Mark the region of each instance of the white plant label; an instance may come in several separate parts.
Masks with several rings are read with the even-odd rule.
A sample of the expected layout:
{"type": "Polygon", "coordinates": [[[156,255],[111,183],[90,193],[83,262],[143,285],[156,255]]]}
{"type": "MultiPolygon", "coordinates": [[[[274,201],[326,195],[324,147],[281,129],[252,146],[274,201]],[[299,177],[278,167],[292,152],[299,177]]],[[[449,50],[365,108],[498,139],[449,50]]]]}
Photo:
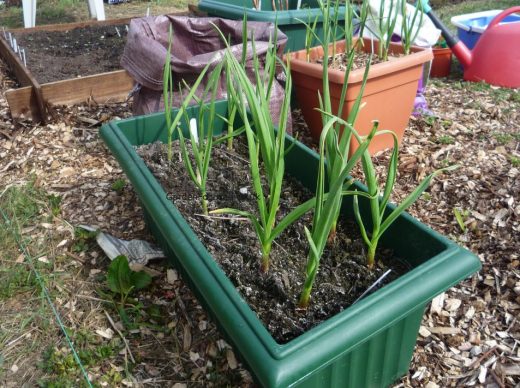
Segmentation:
{"type": "Polygon", "coordinates": [[[197,126],[197,122],[195,118],[191,118],[189,124],[190,132],[191,136],[194,140],[197,145],[199,144],[198,133],[197,126]]]}

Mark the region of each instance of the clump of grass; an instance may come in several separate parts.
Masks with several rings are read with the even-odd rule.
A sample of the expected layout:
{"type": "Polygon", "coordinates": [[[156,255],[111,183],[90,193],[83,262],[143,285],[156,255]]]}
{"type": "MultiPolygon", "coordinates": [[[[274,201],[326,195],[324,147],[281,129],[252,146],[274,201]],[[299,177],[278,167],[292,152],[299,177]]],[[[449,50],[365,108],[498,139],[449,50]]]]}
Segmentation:
{"type": "MultiPolygon", "coordinates": [[[[14,261],[20,256],[19,246],[16,236],[24,229],[30,227],[42,222],[52,222],[53,218],[60,213],[61,197],[46,192],[35,184],[35,180],[33,179],[22,185],[11,186],[0,192],[0,250],[4,259],[14,261]]],[[[9,275],[8,270],[5,274],[9,275]]]]}
{"type": "Polygon", "coordinates": [[[38,289],[38,283],[32,271],[28,266],[22,264],[11,268],[0,268],[0,277],[1,281],[0,286],[0,299],[7,299],[16,296],[16,295],[25,293],[29,291],[34,291],[38,289]]]}
{"type": "MultiPolygon", "coordinates": [[[[52,222],[60,211],[61,197],[48,193],[37,185],[36,180],[32,179],[24,184],[9,186],[0,192],[0,256],[0,314],[3,326],[0,330],[0,349],[5,357],[0,364],[0,376],[16,359],[29,358],[32,352],[37,353],[39,344],[47,342],[47,337],[52,338],[51,330],[54,334],[53,319],[47,315],[47,306],[43,298],[41,284],[52,284],[58,280],[58,275],[54,274],[54,259],[51,248],[57,244],[51,231],[39,229],[39,225],[52,222]],[[37,324],[37,331],[32,331],[33,337],[23,347],[24,335],[37,324]],[[9,345],[13,340],[20,337],[20,342],[14,347],[9,345]],[[37,278],[36,271],[41,278],[37,278]]],[[[29,369],[33,367],[25,365],[29,369]]]]}
{"type": "MultiPolygon", "coordinates": [[[[0,205],[8,219],[14,219],[19,225],[26,226],[30,220],[36,218],[38,216],[46,198],[46,193],[37,187],[35,185],[34,181],[28,181],[25,185],[19,186],[11,186],[5,190],[0,198],[0,205]]],[[[2,222],[6,222],[4,217],[2,222]]]]}
{"type": "Polygon", "coordinates": [[[113,190],[117,192],[117,193],[121,193],[126,185],[126,180],[122,178],[119,178],[112,183],[111,188],[113,190]]]}
{"type": "Polygon", "coordinates": [[[437,142],[440,144],[444,144],[446,145],[453,144],[455,143],[455,139],[451,136],[447,135],[442,135],[437,138],[437,142]]]}
{"type": "Polygon", "coordinates": [[[512,166],[515,167],[520,167],[520,157],[517,157],[513,155],[510,155],[509,158],[510,161],[512,166]]]}
{"type": "MultiPolygon", "coordinates": [[[[82,373],[70,349],[66,347],[59,347],[55,345],[50,345],[44,351],[42,359],[38,366],[47,375],[39,380],[40,385],[47,387],[77,387],[88,386],[82,375],[82,373]]],[[[85,367],[98,366],[102,366],[108,369],[110,359],[117,355],[122,346],[121,341],[118,337],[114,337],[111,341],[107,341],[98,336],[88,328],[83,328],[76,331],[69,329],[66,330],[74,343],[75,348],[82,363],[85,367]]],[[[119,373],[119,377],[112,372],[103,376],[103,380],[120,380],[122,376],[119,373]]]]}
{"type": "Polygon", "coordinates": [[[498,144],[505,145],[514,140],[516,138],[512,135],[507,133],[501,132],[495,132],[491,135],[497,140],[498,144]]]}

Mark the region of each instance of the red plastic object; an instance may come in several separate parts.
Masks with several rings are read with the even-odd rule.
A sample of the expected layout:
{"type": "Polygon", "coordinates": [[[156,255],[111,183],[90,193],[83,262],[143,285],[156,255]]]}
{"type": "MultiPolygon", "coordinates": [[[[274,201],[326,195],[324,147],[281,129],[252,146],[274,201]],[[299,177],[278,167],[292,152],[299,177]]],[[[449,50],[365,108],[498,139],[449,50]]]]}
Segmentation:
{"type": "Polygon", "coordinates": [[[504,11],[497,15],[491,22],[481,37],[472,51],[471,51],[460,41],[451,48],[453,52],[464,67],[464,79],[470,81],[482,81],[494,85],[515,88],[520,87],[520,23],[511,23],[499,24],[502,19],[513,13],[520,12],[520,6],[515,6],[504,11]]]}

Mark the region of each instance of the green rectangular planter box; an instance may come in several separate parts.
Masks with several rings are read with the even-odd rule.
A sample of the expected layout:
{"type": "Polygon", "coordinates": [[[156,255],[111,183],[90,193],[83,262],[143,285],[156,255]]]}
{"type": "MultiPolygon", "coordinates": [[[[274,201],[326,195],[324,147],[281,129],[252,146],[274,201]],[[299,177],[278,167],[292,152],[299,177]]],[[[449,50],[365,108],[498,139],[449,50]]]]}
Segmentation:
{"type": "MultiPolygon", "coordinates": [[[[390,248],[413,267],[408,273],[297,338],[285,344],[277,344],[207,251],[135,151],[133,146],[166,139],[165,116],[160,113],[108,123],[100,129],[101,136],[119,162],[140,198],[149,227],[173,264],[181,273],[210,315],[215,319],[224,335],[233,346],[260,385],[267,387],[385,387],[407,372],[425,307],[432,298],[480,269],[480,261],[472,254],[419,222],[407,214],[403,214],[387,232],[381,244],[390,248]]],[[[286,171],[314,190],[317,154],[298,142],[287,154],[286,171]]],[[[351,197],[346,197],[343,215],[351,218],[351,197]]],[[[227,102],[218,102],[218,113],[226,115],[227,102]]],[[[224,123],[216,122],[215,133],[225,129],[224,123]]],[[[368,214],[367,204],[360,201],[361,209],[368,214]]],[[[189,116],[195,117],[197,108],[193,108],[189,116]]]]}
{"type": "MultiPolygon", "coordinates": [[[[289,0],[289,10],[273,11],[272,0],[261,0],[261,10],[255,10],[252,0],[200,0],[198,6],[199,10],[207,12],[211,16],[215,16],[235,20],[242,20],[246,13],[248,21],[277,22],[280,30],[287,35],[288,41],[285,48],[285,52],[294,52],[305,48],[305,44],[306,26],[301,22],[312,23],[318,15],[317,32],[320,37],[323,33],[323,26],[321,12],[318,6],[317,0],[302,0],[300,9],[296,10],[298,0],[289,0]]],[[[344,21],[345,7],[341,6],[338,10],[339,16],[339,20],[344,21]]],[[[343,35],[338,35],[338,39],[342,39],[343,35]]],[[[282,0],[284,5],[286,0],[282,0]]],[[[275,0],[275,4],[279,3],[275,0]]]]}

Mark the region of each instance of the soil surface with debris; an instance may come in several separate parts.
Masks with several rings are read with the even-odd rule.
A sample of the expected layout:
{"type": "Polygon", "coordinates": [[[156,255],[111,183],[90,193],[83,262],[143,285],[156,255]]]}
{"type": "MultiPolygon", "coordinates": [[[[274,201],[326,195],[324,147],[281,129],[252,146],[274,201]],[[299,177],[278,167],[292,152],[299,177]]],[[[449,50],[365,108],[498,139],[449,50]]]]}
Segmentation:
{"type": "Polygon", "coordinates": [[[126,41],[127,30],[125,25],[111,25],[107,26],[92,26],[64,31],[38,31],[30,33],[19,33],[15,34],[19,47],[25,49],[26,60],[28,68],[40,84],[102,73],[121,69],[120,61],[126,41]]]}
{"type": "MultiPolygon", "coordinates": [[[[400,152],[398,179],[392,201],[397,202],[406,196],[423,177],[437,168],[453,164],[460,164],[458,171],[441,176],[409,211],[416,218],[477,254],[482,262],[483,270],[435,298],[425,312],[409,371],[393,387],[516,387],[520,382],[520,158],[520,91],[461,81],[460,73],[449,78],[429,82],[425,95],[433,116],[411,117],[400,152]]],[[[150,289],[143,290],[136,297],[142,307],[139,327],[124,331],[115,311],[109,309],[100,292],[104,287],[108,260],[95,243],[78,252],[72,228],[80,224],[96,225],[104,231],[120,238],[153,240],[146,229],[136,195],[128,183],[122,190],[112,190],[113,184],[124,177],[117,163],[98,137],[98,128],[107,121],[131,116],[131,107],[127,104],[55,107],[57,121],[43,126],[30,121],[12,122],[3,92],[13,85],[3,67],[0,72],[0,194],[8,187],[20,185],[36,177],[35,185],[61,198],[60,212],[52,221],[23,231],[23,237],[39,239],[42,232],[51,233],[57,242],[48,248],[45,259],[55,263],[53,270],[60,281],[49,281],[47,285],[64,323],[71,334],[84,329],[106,346],[111,341],[103,337],[111,326],[104,311],[111,315],[129,346],[120,341],[114,354],[86,367],[91,380],[103,386],[110,376],[124,375],[113,386],[129,385],[166,386],[254,386],[252,379],[181,278],[163,262],[148,264],[157,273],[150,289]]],[[[38,301],[36,293],[23,293],[0,303],[1,330],[0,345],[0,385],[10,387],[38,385],[40,381],[56,381],[56,375],[40,367],[47,346],[68,356],[66,343],[48,309],[46,314],[36,310],[47,303],[38,301]],[[38,311],[38,319],[23,325],[21,315],[38,311]]],[[[1,267],[26,265],[15,258],[8,260],[1,256],[1,267]]],[[[388,160],[388,152],[375,156],[374,163],[382,168],[388,160]]],[[[79,373],[73,386],[83,383],[79,373]]]]}
{"type": "MultiPolygon", "coordinates": [[[[406,265],[391,256],[391,252],[382,249],[377,252],[378,264],[370,271],[366,265],[365,247],[355,222],[339,221],[335,240],[324,252],[311,298],[311,305],[305,310],[298,308],[298,298],[302,290],[308,249],[308,243],[304,233],[304,226],[311,227],[313,213],[308,213],[284,232],[275,240],[270,256],[270,267],[267,275],[260,272],[261,252],[254,229],[248,219],[230,216],[203,217],[201,208],[200,193],[196,191],[181,160],[181,153],[178,142],[173,142],[173,163],[168,163],[166,146],[157,143],[137,148],[139,153],[206,248],[261,320],[277,342],[284,344],[349,306],[374,284],[389,268],[393,271],[381,281],[374,291],[395,279],[406,271],[406,265]]],[[[208,177],[207,196],[209,209],[232,208],[257,214],[256,199],[251,183],[246,144],[240,138],[234,141],[235,151],[228,151],[223,144],[214,147],[208,177]]],[[[300,204],[311,198],[313,194],[296,181],[287,176],[282,193],[278,221],[300,204]]]]}
{"type": "MultiPolygon", "coordinates": [[[[362,69],[366,67],[368,63],[375,65],[386,61],[380,57],[376,54],[367,53],[361,50],[357,50],[353,58],[352,66],[351,70],[362,69]]],[[[333,56],[329,56],[328,60],[329,64],[329,69],[340,70],[345,72],[349,64],[349,60],[348,56],[344,53],[338,53],[333,56]]],[[[391,61],[402,56],[403,55],[395,55],[391,53],[388,53],[388,61],[391,61]]],[[[322,58],[315,61],[315,63],[323,64],[323,58],[322,58]]]]}

